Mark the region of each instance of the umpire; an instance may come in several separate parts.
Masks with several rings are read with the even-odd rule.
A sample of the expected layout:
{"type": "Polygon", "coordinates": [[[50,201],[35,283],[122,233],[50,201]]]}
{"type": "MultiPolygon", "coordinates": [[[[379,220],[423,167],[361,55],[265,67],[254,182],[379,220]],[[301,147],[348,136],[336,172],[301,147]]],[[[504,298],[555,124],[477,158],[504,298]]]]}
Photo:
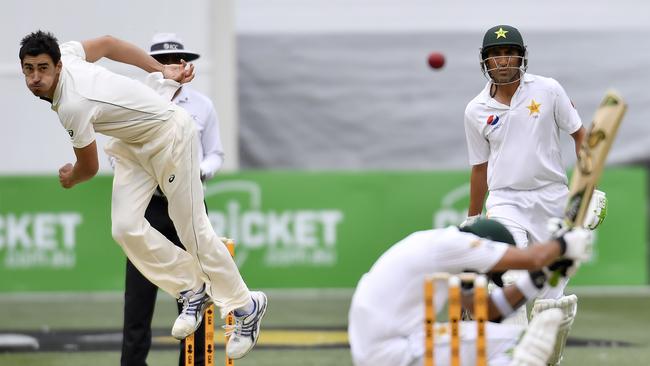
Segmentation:
{"type": "MultiPolygon", "coordinates": [[[[150,349],[152,336],[151,325],[158,288],[144,277],[127,258],[126,268],[124,316],[121,366],[147,366],[146,359],[150,349]]],[[[209,98],[184,84],[173,97],[173,102],[187,110],[196,124],[200,141],[198,145],[201,176],[202,181],[212,178],[220,168],[223,162],[223,150],[220,137],[218,117],[212,103],[209,98]]],[[[199,58],[199,54],[186,50],[181,40],[174,33],[160,33],[153,36],[149,54],[163,64],[179,64],[181,59],[189,62],[199,58]]],[[[185,249],[179,239],[168,213],[167,200],[158,188],[148,205],[145,215],[146,220],[157,230],[179,247],[185,249]]],[[[204,324],[195,332],[195,365],[204,365],[204,336],[204,324]]],[[[180,345],[179,365],[184,365],[184,339],[180,345]]],[[[178,304],[179,313],[182,307],[178,304]]]]}

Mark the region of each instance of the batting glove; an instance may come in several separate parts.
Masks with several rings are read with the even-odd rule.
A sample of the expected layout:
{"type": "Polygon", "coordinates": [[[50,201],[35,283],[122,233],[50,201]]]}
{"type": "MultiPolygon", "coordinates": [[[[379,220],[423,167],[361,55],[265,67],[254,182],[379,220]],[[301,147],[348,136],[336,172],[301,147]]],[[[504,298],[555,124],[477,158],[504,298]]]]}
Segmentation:
{"type": "Polygon", "coordinates": [[[548,284],[552,287],[556,287],[559,283],[560,278],[569,278],[574,276],[577,272],[580,266],[581,262],[579,261],[567,258],[562,258],[553,263],[548,267],[543,268],[543,273],[545,273],[548,279],[548,284]]]}
{"type": "Polygon", "coordinates": [[[459,226],[461,228],[472,225],[474,223],[481,217],[480,213],[479,215],[468,216],[459,226]]]}
{"type": "Polygon", "coordinates": [[[561,277],[570,277],[574,276],[577,272],[580,266],[580,261],[575,260],[567,258],[563,258],[558,260],[550,265],[548,268],[544,270],[548,275],[549,272],[553,273],[557,272],[561,277]]]}
{"type": "Polygon", "coordinates": [[[567,225],[566,221],[564,219],[556,217],[551,217],[547,222],[547,229],[549,233],[551,238],[559,238],[571,229],[567,225]]]}
{"type": "Polygon", "coordinates": [[[562,255],[567,258],[582,261],[590,261],[593,251],[593,236],[591,231],[581,228],[574,228],[557,239],[561,245],[562,251],[562,255]]]}
{"type": "Polygon", "coordinates": [[[601,224],[605,218],[607,214],[607,200],[606,196],[604,192],[599,190],[594,190],[585,216],[584,223],[584,227],[594,231],[597,227],[601,224]]]}

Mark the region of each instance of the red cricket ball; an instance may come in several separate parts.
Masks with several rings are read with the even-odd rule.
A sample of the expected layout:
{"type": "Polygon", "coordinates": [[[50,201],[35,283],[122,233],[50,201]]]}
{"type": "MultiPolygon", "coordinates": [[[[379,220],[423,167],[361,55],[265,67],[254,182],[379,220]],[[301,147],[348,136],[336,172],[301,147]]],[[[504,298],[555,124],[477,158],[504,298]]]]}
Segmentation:
{"type": "Polygon", "coordinates": [[[443,67],[445,62],[445,58],[443,54],[438,52],[434,52],[429,55],[428,59],[428,63],[430,67],[435,69],[439,69],[443,67]]]}

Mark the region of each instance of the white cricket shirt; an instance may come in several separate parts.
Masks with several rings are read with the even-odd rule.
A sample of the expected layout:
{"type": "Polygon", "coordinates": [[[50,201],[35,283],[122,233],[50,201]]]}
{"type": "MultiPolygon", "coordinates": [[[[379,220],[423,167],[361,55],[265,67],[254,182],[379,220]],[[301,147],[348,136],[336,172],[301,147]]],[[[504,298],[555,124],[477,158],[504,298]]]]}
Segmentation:
{"type": "Polygon", "coordinates": [[[490,81],[481,93],[467,104],[464,121],[470,164],[475,165],[488,161],[488,175],[487,180],[489,191],[506,188],[517,190],[534,190],[553,183],[568,184],[561,157],[559,130],[572,134],[582,126],[580,117],[566,93],[559,83],[553,79],[526,73],[519,87],[512,98],[510,106],[502,104],[490,97],[490,81]]]}
{"type": "MultiPolygon", "coordinates": [[[[63,66],[52,102],[52,109],[56,111],[62,124],[70,136],[74,147],[83,148],[95,140],[95,131],[131,143],[143,143],[148,141],[165,121],[171,117],[175,108],[171,100],[166,100],[153,89],[154,85],[148,86],[140,82],[109,71],[101,66],[85,61],[86,57],[83,47],[80,42],[67,42],[60,46],[63,66]]],[[[159,80],[159,87],[173,89],[174,85],[178,89],[179,84],[172,80],[159,80]]]]}
{"type": "MultiPolygon", "coordinates": [[[[424,317],[423,285],[426,276],[437,272],[460,273],[465,271],[486,272],[494,266],[503,256],[509,245],[480,238],[470,233],[461,232],[455,227],[415,232],[391,247],[377,260],[368,273],[364,275],[357,286],[352,301],[352,307],[362,308],[368,316],[377,319],[373,333],[360,335],[350,334],[351,337],[372,337],[376,339],[392,336],[409,336],[422,329],[424,317]]],[[[447,284],[437,286],[435,296],[436,312],[441,311],[447,300],[447,284]]]]}
{"type": "Polygon", "coordinates": [[[201,174],[208,179],[212,178],[222,165],[223,161],[223,149],[220,136],[218,116],[211,100],[201,93],[185,85],[183,85],[178,94],[174,97],[173,101],[179,106],[185,109],[191,116],[195,123],[200,141],[198,147],[199,153],[201,174]]]}

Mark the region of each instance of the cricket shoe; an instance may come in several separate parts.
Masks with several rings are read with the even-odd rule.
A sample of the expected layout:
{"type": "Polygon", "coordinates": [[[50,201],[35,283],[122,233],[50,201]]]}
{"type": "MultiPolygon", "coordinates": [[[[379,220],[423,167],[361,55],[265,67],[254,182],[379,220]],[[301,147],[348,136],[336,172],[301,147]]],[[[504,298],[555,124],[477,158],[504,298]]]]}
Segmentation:
{"type": "Polygon", "coordinates": [[[212,301],[206,291],[205,283],[199,290],[194,291],[190,290],[181,292],[178,302],[183,304],[181,313],[177,318],[172,329],[172,336],[178,340],[182,340],[196,331],[201,323],[205,309],[212,303],[212,301]]]}
{"type": "Polygon", "coordinates": [[[226,334],[229,338],[226,348],[227,356],[232,359],[239,359],[245,356],[255,345],[259,336],[261,321],[267,309],[267,297],[263,292],[255,291],[250,292],[254,307],[253,311],[249,314],[237,316],[235,312],[235,324],[232,326],[225,326],[226,330],[226,334]]]}

